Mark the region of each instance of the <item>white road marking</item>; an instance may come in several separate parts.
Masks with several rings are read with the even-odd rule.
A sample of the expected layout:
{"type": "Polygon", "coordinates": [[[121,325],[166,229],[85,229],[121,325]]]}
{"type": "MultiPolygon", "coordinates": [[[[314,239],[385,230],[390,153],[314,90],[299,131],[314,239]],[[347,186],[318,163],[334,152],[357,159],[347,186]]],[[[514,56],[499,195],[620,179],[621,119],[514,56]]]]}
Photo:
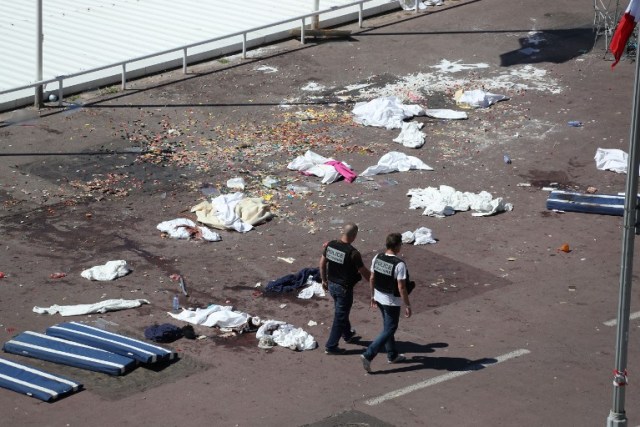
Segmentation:
{"type": "Polygon", "coordinates": [[[519,349],[503,355],[496,357],[496,362],[489,364],[478,363],[478,364],[469,366],[468,370],[452,372],[432,378],[385,394],[365,401],[366,405],[373,406],[384,402],[427,387],[458,377],[474,372],[481,368],[486,368],[499,363],[530,353],[530,351],[526,349],[519,349]]]}
{"type": "MultiPolygon", "coordinates": [[[[617,319],[618,318],[614,319],[603,322],[604,325],[609,326],[616,326],[617,324],[617,319]]],[[[629,320],[633,320],[639,318],[640,318],[640,311],[630,314],[629,319],[629,320]]]]}

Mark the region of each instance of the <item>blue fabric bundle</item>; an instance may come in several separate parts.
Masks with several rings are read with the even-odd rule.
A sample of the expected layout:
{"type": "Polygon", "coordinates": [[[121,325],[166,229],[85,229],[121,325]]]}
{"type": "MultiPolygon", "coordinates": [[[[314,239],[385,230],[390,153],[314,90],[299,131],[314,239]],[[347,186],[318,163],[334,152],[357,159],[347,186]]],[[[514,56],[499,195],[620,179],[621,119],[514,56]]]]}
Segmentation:
{"type": "Polygon", "coordinates": [[[315,281],[320,281],[320,272],[319,268],[305,268],[294,274],[289,274],[278,279],[269,282],[265,288],[265,292],[270,293],[284,293],[291,292],[302,287],[304,287],[310,275],[315,281]]]}

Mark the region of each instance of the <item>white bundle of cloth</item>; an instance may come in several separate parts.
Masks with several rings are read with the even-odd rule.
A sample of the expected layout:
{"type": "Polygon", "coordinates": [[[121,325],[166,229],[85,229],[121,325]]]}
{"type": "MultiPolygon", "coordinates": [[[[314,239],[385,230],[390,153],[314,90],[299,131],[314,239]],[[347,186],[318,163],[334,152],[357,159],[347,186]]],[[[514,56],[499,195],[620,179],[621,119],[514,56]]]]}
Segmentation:
{"type": "Polygon", "coordinates": [[[171,238],[182,239],[189,239],[194,237],[194,234],[206,241],[218,241],[222,240],[220,235],[206,227],[198,226],[192,221],[186,218],[178,218],[172,220],[164,221],[157,225],[157,229],[162,232],[167,233],[171,238]]]}
{"type": "Polygon", "coordinates": [[[230,194],[221,195],[211,200],[211,202],[204,201],[191,208],[191,212],[195,213],[198,221],[217,229],[234,230],[244,233],[250,231],[254,226],[271,218],[270,206],[264,202],[262,198],[245,198],[243,193],[238,192],[230,194]]]}
{"type": "Polygon", "coordinates": [[[504,202],[502,198],[493,198],[491,194],[485,191],[481,191],[480,193],[460,192],[449,186],[442,185],[438,188],[434,187],[409,189],[407,195],[411,197],[409,209],[424,209],[423,215],[431,216],[440,218],[452,215],[457,211],[462,211],[473,210],[472,216],[488,216],[500,212],[513,210],[512,204],[504,202]]]}
{"type": "Polygon", "coordinates": [[[438,243],[431,229],[424,227],[420,227],[413,232],[409,231],[402,233],[402,242],[406,244],[422,245],[427,244],[433,244],[438,243]]]}
{"type": "Polygon", "coordinates": [[[489,93],[479,89],[474,90],[469,90],[465,91],[459,90],[455,93],[454,98],[457,104],[462,108],[486,108],[493,104],[503,100],[509,100],[507,96],[499,94],[489,93]]]}
{"type": "Polygon", "coordinates": [[[391,151],[382,156],[378,162],[377,165],[368,167],[359,176],[373,176],[379,174],[384,174],[398,171],[401,172],[405,172],[411,170],[433,170],[433,169],[415,156],[409,156],[401,152],[391,151]]]}
{"type": "Polygon", "coordinates": [[[132,271],[128,266],[126,260],[112,260],[114,261],[109,261],[103,265],[95,266],[81,272],[81,276],[89,280],[104,281],[110,281],[128,274],[132,271]]]}
{"type": "Polygon", "coordinates": [[[363,102],[357,103],[352,111],[354,115],[354,122],[367,126],[383,127],[387,129],[400,129],[404,120],[416,116],[423,116],[426,112],[421,106],[413,104],[405,105],[396,97],[384,97],[376,98],[368,102],[363,102]]]}
{"type": "Polygon", "coordinates": [[[312,350],[317,347],[317,343],[313,336],[304,331],[303,329],[294,327],[293,325],[281,321],[273,320],[267,320],[261,325],[256,333],[256,337],[259,341],[266,336],[270,336],[276,344],[298,351],[307,350],[312,350]]]}
{"type": "Polygon", "coordinates": [[[622,150],[618,149],[608,149],[598,148],[594,157],[596,164],[597,170],[609,170],[617,173],[626,174],[628,167],[628,154],[622,150]]]}
{"type": "Polygon", "coordinates": [[[326,163],[335,159],[327,158],[308,149],[304,155],[297,157],[286,166],[290,170],[295,170],[322,178],[322,184],[328,184],[333,183],[341,177],[335,167],[326,163]]]}
{"type": "Polygon", "coordinates": [[[224,306],[213,304],[208,307],[203,309],[199,308],[195,310],[182,310],[179,314],[168,312],[173,319],[184,321],[192,324],[210,327],[228,328],[237,330],[242,329],[246,326],[248,321],[251,316],[246,313],[238,311],[234,311],[231,306],[224,306]]]}

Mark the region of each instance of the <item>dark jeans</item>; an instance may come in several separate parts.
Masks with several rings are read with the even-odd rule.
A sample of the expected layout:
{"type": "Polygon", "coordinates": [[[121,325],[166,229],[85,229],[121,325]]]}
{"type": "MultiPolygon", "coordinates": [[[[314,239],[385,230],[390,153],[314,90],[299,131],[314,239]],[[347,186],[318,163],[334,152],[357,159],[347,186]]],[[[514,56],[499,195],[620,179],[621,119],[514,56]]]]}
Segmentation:
{"type": "Polygon", "coordinates": [[[373,360],[383,347],[387,353],[388,360],[394,360],[398,355],[394,335],[398,327],[401,310],[401,306],[389,306],[376,303],[383,317],[383,330],[368,347],[363,354],[366,359],[370,361],[373,360]]]}
{"type": "Polygon", "coordinates": [[[347,288],[329,281],[328,285],[328,289],[334,301],[334,317],[328,341],[325,346],[328,349],[337,349],[340,338],[350,339],[352,335],[349,316],[353,303],[353,287],[347,288]]]}

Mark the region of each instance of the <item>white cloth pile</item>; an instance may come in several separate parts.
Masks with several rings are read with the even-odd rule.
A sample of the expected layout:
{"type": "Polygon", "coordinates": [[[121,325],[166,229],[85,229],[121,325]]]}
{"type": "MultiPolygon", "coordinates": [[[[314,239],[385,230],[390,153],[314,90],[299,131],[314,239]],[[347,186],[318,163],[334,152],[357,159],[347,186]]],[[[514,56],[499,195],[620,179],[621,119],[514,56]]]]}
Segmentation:
{"type": "Polygon", "coordinates": [[[373,176],[379,174],[384,174],[398,171],[401,172],[405,172],[411,170],[434,170],[430,166],[426,165],[423,161],[414,156],[409,156],[400,152],[391,151],[382,156],[376,165],[368,167],[359,176],[373,176]]]}
{"type": "Polygon", "coordinates": [[[415,245],[433,244],[438,243],[434,236],[432,230],[426,227],[420,227],[413,232],[409,231],[402,233],[402,242],[408,244],[412,243],[415,245]]]}
{"type": "Polygon", "coordinates": [[[301,329],[282,321],[272,320],[267,320],[261,325],[256,333],[256,338],[261,342],[268,338],[278,345],[299,351],[306,350],[312,350],[317,347],[317,343],[313,336],[301,329]]]}
{"type": "Polygon", "coordinates": [[[171,238],[182,239],[198,238],[207,241],[218,241],[222,240],[220,235],[206,227],[198,226],[191,220],[184,218],[178,218],[173,220],[165,221],[157,225],[157,229],[162,232],[167,233],[171,238]]]}
{"type": "Polygon", "coordinates": [[[495,103],[500,101],[510,99],[504,95],[489,93],[478,89],[476,90],[469,90],[465,91],[459,90],[455,93],[454,98],[458,106],[462,108],[486,108],[495,103]]]}
{"type": "Polygon", "coordinates": [[[144,304],[149,304],[149,301],[144,299],[127,300],[121,299],[110,299],[91,304],[65,305],[67,306],[53,305],[47,308],[35,306],[33,309],[34,312],[40,314],[48,314],[52,315],[58,313],[62,316],[71,316],[95,313],[104,313],[110,311],[114,311],[138,307],[144,304]]]}
{"type": "Polygon", "coordinates": [[[462,111],[457,111],[449,109],[428,109],[425,111],[425,115],[432,118],[452,120],[458,120],[467,119],[468,117],[467,113],[462,111]]]}
{"type": "Polygon", "coordinates": [[[303,289],[299,292],[297,297],[301,299],[309,299],[316,295],[320,297],[325,297],[325,292],[323,288],[321,283],[313,280],[312,276],[309,276],[307,280],[307,287],[303,289]]]}
{"type": "Polygon", "coordinates": [[[423,126],[423,123],[415,122],[403,122],[401,131],[398,137],[396,137],[393,141],[401,144],[406,147],[411,148],[419,148],[423,146],[425,141],[426,134],[420,130],[423,126]]]}
{"type": "Polygon", "coordinates": [[[204,309],[188,310],[183,310],[178,314],[167,312],[173,319],[184,321],[192,324],[213,327],[226,328],[240,330],[246,326],[249,319],[250,315],[246,313],[238,311],[233,311],[232,306],[222,306],[213,304],[204,309]]]}
{"type": "Polygon", "coordinates": [[[265,203],[263,199],[259,198],[245,198],[243,193],[238,192],[230,194],[221,195],[211,200],[211,202],[204,201],[191,208],[191,212],[195,212],[198,221],[217,229],[235,230],[241,232],[248,232],[256,225],[270,219],[272,216],[269,205],[265,203]]]}
{"type": "Polygon", "coordinates": [[[505,203],[503,199],[499,197],[494,199],[490,193],[483,191],[479,193],[463,192],[458,191],[449,186],[442,185],[438,188],[434,187],[409,189],[407,195],[411,197],[409,209],[424,209],[423,215],[438,217],[443,217],[452,215],[457,211],[462,211],[473,210],[472,216],[488,216],[500,212],[513,210],[513,206],[509,203],[505,203]]]}
{"type": "MultiPolygon", "coordinates": [[[[341,177],[335,167],[324,163],[335,160],[331,158],[327,158],[308,149],[304,155],[297,157],[286,166],[290,170],[295,170],[322,178],[322,184],[328,184],[333,183],[341,177]]],[[[346,162],[344,166],[350,167],[346,162]]]]}
{"type": "Polygon", "coordinates": [[[405,105],[396,97],[384,97],[376,98],[368,102],[363,102],[357,103],[352,111],[354,115],[354,122],[367,126],[383,127],[387,129],[400,129],[404,119],[411,118],[415,116],[421,116],[425,114],[425,110],[421,106],[413,104],[411,105],[405,105]]]}
{"type": "Polygon", "coordinates": [[[106,264],[92,267],[81,272],[81,276],[89,280],[104,281],[110,281],[128,274],[132,271],[128,266],[126,260],[115,260],[113,261],[108,261],[106,264]]]}
{"type": "Polygon", "coordinates": [[[618,149],[608,149],[598,148],[594,158],[598,170],[609,170],[614,172],[623,174],[627,173],[628,165],[628,154],[622,150],[618,149]]]}

